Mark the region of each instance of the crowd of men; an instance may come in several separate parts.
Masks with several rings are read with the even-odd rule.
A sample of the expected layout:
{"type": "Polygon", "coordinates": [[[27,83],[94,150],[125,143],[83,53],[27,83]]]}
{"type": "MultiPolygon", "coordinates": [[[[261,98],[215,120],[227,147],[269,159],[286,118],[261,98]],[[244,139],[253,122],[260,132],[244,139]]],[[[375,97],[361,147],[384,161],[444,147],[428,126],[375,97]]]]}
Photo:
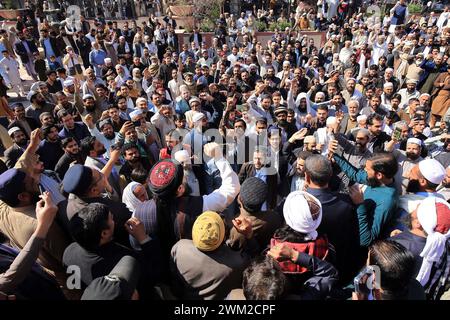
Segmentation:
{"type": "MultiPolygon", "coordinates": [[[[88,21],[81,17],[78,27],[19,17],[15,29],[1,30],[0,136],[3,156],[0,168],[0,299],[97,300],[164,299],[265,300],[297,299],[320,300],[436,300],[449,298],[450,250],[450,136],[446,133],[450,125],[450,10],[411,17],[405,0],[401,0],[382,18],[351,10],[342,0],[334,14],[325,0],[306,14],[316,14],[325,30],[323,43],[296,28],[276,31],[270,40],[263,43],[254,32],[216,33],[210,45],[196,28],[186,43],[174,33],[175,21],[171,15],[156,21],[153,17],[139,25],[134,21],[88,21]],[[24,74],[34,79],[29,91],[24,85],[24,74]]],[[[218,29],[226,30],[236,24],[242,32],[253,16],[245,11],[239,18],[222,14],[218,29]]],[[[299,8],[296,25],[304,14],[299,8]]]]}

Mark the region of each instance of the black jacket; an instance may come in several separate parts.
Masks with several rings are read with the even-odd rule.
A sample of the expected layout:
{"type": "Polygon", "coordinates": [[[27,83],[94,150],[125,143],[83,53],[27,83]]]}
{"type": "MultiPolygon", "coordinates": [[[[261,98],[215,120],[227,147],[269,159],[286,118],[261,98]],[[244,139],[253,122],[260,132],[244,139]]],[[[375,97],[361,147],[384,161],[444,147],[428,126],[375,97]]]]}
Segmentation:
{"type": "Polygon", "coordinates": [[[22,41],[16,43],[14,47],[15,52],[18,54],[22,62],[26,64],[27,62],[28,64],[29,60],[28,54],[24,45],[23,42],[26,42],[28,44],[29,50],[33,53],[38,51],[38,49],[34,41],[32,40],[24,40],[22,43],[22,41]]]}
{"type": "Polygon", "coordinates": [[[138,283],[138,288],[140,295],[158,281],[161,271],[160,245],[158,239],[153,239],[141,245],[142,251],[135,251],[121,245],[113,241],[101,246],[97,249],[92,251],[88,251],[75,242],[69,245],[66,249],[63,256],[63,262],[65,266],[78,265],[81,270],[81,281],[86,287],[96,278],[108,275],[118,262],[125,256],[131,256],[137,259],[141,267],[141,276],[138,283]]]}
{"type": "Polygon", "coordinates": [[[6,167],[7,165],[8,169],[10,169],[14,167],[17,161],[24,152],[24,149],[23,149],[16,144],[14,143],[12,146],[5,150],[4,154],[6,167]]]}
{"type": "Polygon", "coordinates": [[[353,205],[349,197],[341,194],[335,193],[327,189],[318,189],[308,188],[307,192],[316,197],[322,203],[322,220],[318,229],[319,234],[326,234],[330,243],[335,247],[336,255],[336,268],[338,269],[341,283],[345,284],[351,280],[356,274],[364,261],[364,257],[360,254],[359,243],[359,230],[356,209],[353,205]]]}

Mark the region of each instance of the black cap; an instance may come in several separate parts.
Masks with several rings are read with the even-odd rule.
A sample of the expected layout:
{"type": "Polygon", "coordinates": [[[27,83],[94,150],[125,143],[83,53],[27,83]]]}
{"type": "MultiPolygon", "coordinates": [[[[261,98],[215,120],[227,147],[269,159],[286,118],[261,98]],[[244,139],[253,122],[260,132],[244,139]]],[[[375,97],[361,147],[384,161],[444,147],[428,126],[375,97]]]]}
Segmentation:
{"type": "Polygon", "coordinates": [[[137,260],[130,256],[124,256],[116,265],[108,275],[94,279],[85,290],[80,300],[130,300],[138,283],[140,272],[140,267],[137,260]]]}
{"type": "Polygon", "coordinates": [[[246,210],[250,213],[256,213],[260,211],[263,204],[266,200],[268,193],[268,187],[266,183],[260,179],[256,177],[251,177],[246,179],[241,186],[240,193],[240,199],[243,206],[245,210],[246,210]]]}

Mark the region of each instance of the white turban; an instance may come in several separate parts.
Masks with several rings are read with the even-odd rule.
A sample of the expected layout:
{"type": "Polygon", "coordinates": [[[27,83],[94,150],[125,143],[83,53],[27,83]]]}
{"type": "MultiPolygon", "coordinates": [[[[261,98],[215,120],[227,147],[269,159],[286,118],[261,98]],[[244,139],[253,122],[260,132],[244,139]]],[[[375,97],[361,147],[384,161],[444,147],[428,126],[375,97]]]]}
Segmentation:
{"type": "Polygon", "coordinates": [[[448,227],[448,223],[450,212],[450,207],[448,203],[442,199],[434,197],[428,197],[423,200],[417,209],[417,214],[418,220],[427,234],[427,238],[425,246],[420,255],[423,259],[422,264],[416,279],[418,281],[424,286],[425,286],[429,279],[432,267],[434,262],[438,262],[442,256],[445,250],[447,241],[450,237],[450,231],[448,227]],[[440,223],[445,224],[440,227],[447,231],[445,234],[440,233],[435,230],[440,223]],[[439,203],[439,208],[436,207],[439,203]]]}
{"type": "Polygon", "coordinates": [[[287,225],[296,231],[306,235],[304,240],[314,240],[319,236],[316,230],[319,226],[322,218],[322,207],[320,201],[309,193],[301,191],[295,191],[290,193],[286,199],[283,209],[284,217],[287,225]],[[308,200],[313,201],[318,207],[318,214],[314,220],[308,200]]]}
{"type": "Polygon", "coordinates": [[[126,186],[123,192],[122,201],[122,202],[126,204],[127,208],[132,212],[134,212],[137,207],[142,203],[134,194],[133,191],[141,184],[133,181],[126,186]]]}
{"type": "Polygon", "coordinates": [[[188,151],[183,149],[184,150],[181,150],[177,151],[174,155],[175,160],[181,163],[190,163],[190,157],[188,151]]]}

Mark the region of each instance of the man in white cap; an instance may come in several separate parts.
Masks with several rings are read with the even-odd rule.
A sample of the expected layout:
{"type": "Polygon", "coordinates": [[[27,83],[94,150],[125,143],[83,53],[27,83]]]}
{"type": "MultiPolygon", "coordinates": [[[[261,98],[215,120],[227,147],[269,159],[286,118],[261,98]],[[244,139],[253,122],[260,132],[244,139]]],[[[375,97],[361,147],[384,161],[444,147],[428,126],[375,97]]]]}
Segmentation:
{"type": "Polygon", "coordinates": [[[189,145],[191,149],[193,154],[201,158],[196,161],[201,160],[202,149],[204,145],[208,142],[206,137],[203,133],[207,127],[207,121],[206,117],[204,113],[195,111],[192,117],[192,124],[193,126],[191,131],[184,137],[183,142],[184,144],[189,145]]]}
{"type": "Polygon", "coordinates": [[[425,290],[428,299],[435,300],[439,300],[442,295],[448,286],[449,281],[448,272],[449,247],[450,229],[450,207],[448,203],[440,198],[428,197],[423,200],[411,213],[408,220],[408,229],[392,237],[391,239],[401,244],[413,254],[415,259],[415,278],[421,283],[425,290]]]}
{"type": "Polygon", "coordinates": [[[196,175],[193,169],[192,162],[191,158],[187,150],[180,150],[175,152],[174,156],[175,160],[176,160],[182,164],[184,173],[184,180],[187,184],[190,190],[189,190],[188,194],[192,196],[201,196],[200,187],[201,183],[204,184],[203,181],[200,183],[200,179],[196,175]]]}
{"type": "MultiPolygon", "coordinates": [[[[412,212],[423,199],[430,197],[435,197],[443,199],[443,196],[437,192],[437,188],[445,178],[445,169],[436,159],[424,159],[410,169],[408,177],[409,180],[406,189],[407,194],[399,197],[398,207],[399,207],[398,211],[399,223],[408,214],[412,212]]],[[[397,229],[403,230],[404,226],[400,223],[396,225],[397,229]]]]}
{"type": "MultiPolygon", "coordinates": [[[[416,165],[424,159],[421,156],[422,145],[422,141],[416,138],[408,138],[406,145],[406,151],[398,149],[395,149],[392,151],[397,160],[399,164],[399,170],[396,177],[396,182],[401,182],[401,188],[402,189],[398,188],[402,195],[407,192],[406,191],[409,181],[409,176],[412,169],[416,165]]],[[[391,140],[387,146],[395,144],[397,142],[395,140],[391,140]]]]}
{"type": "MultiPolygon", "coordinates": [[[[157,128],[158,128],[161,135],[162,144],[166,145],[165,144],[165,135],[171,130],[176,128],[175,123],[173,117],[174,111],[172,107],[168,105],[162,105],[150,119],[151,123],[157,128]]],[[[138,98],[138,100],[140,99],[142,98],[138,98]]],[[[138,102],[135,103],[138,104],[138,102]]]]}
{"type": "Polygon", "coordinates": [[[18,127],[13,127],[8,130],[8,134],[11,138],[14,143],[10,147],[5,150],[4,155],[5,159],[5,163],[8,168],[13,168],[17,161],[24,152],[28,144],[28,140],[23,130],[18,127]]]}

